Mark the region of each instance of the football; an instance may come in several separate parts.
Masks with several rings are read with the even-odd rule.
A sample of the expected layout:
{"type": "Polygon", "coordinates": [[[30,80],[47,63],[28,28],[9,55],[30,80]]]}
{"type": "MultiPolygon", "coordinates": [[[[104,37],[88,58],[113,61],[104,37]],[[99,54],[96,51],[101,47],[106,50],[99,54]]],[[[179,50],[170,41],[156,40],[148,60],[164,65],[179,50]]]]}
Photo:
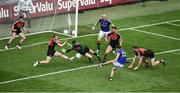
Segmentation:
{"type": "Polygon", "coordinates": [[[76,35],[76,31],[74,30],[71,32],[74,37],[76,35]]]}
{"type": "Polygon", "coordinates": [[[77,59],[81,58],[81,54],[79,53],[77,53],[76,56],[76,58],[79,58],[77,59]]]}
{"type": "Polygon", "coordinates": [[[66,36],[69,32],[66,28],[63,32],[66,36]]]}

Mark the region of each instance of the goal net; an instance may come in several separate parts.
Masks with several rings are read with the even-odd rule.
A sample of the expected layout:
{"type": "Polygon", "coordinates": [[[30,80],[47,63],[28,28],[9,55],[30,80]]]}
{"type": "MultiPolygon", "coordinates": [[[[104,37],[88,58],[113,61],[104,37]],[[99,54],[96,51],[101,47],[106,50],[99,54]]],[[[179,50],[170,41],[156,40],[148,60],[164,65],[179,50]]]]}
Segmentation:
{"type": "MultiPolygon", "coordinates": [[[[78,0],[32,0],[33,4],[33,8],[31,8],[29,14],[23,13],[28,17],[24,19],[26,23],[25,28],[31,32],[29,33],[26,34],[28,35],[44,34],[51,33],[62,34],[66,36],[70,36],[77,37],[77,33],[78,17],[78,3],[76,6],[76,4],[78,0]],[[31,20],[31,24],[29,27],[28,20],[29,19],[31,20]],[[70,3],[72,5],[67,5],[70,3]]],[[[0,38],[2,39],[6,39],[10,38],[11,34],[11,25],[17,20],[20,15],[18,3],[19,0],[16,1],[18,2],[14,2],[3,4],[5,5],[0,5],[1,11],[0,11],[1,25],[0,25],[2,29],[0,29],[0,38]]]]}

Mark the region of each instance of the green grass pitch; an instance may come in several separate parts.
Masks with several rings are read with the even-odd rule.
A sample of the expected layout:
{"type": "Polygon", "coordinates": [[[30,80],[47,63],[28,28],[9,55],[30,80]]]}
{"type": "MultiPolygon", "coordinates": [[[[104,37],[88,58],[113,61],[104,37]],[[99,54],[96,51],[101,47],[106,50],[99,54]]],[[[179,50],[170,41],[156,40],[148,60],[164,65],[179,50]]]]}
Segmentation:
{"type": "MultiPolygon", "coordinates": [[[[52,33],[45,33],[36,35],[28,36],[26,41],[23,46],[27,46],[20,50],[15,49],[4,51],[5,50],[0,51],[0,92],[120,92],[118,91],[127,92],[132,92],[136,91],[149,92],[151,91],[156,92],[176,92],[180,91],[179,87],[180,85],[180,68],[179,58],[180,56],[180,27],[166,23],[158,25],[148,26],[133,29],[128,29],[123,31],[119,31],[123,38],[123,43],[122,47],[127,53],[129,59],[133,56],[131,49],[132,45],[137,45],[148,48],[152,49],[156,53],[161,53],[156,55],[156,59],[165,59],[167,63],[167,66],[160,65],[155,67],[145,67],[142,65],[138,71],[134,71],[127,69],[128,63],[122,69],[118,70],[113,79],[113,81],[107,81],[112,65],[106,66],[102,69],[100,69],[94,65],[98,64],[97,58],[93,58],[94,64],[87,63],[87,58],[83,57],[80,59],[76,59],[72,62],[68,62],[61,58],[54,57],[50,64],[44,65],[39,65],[35,68],[32,66],[35,61],[45,59],[46,55],[47,47],[47,43],[32,45],[33,44],[44,42],[47,42],[52,33]],[[139,32],[135,30],[145,31],[150,33],[139,32]],[[166,54],[165,51],[170,51],[166,54]],[[45,75],[40,77],[39,75],[45,75]],[[170,50],[177,50],[173,51],[170,50]]],[[[170,21],[175,20],[179,20],[175,22],[170,22],[180,26],[180,9],[173,11],[163,13],[141,16],[120,19],[116,19],[112,20],[115,25],[121,30],[121,29],[133,27],[170,21]]],[[[96,41],[97,35],[93,35],[84,37],[83,36],[89,34],[94,34],[98,32],[98,30],[93,32],[91,29],[92,24],[88,24],[86,25],[80,25],[79,28],[79,36],[77,39],[79,42],[89,47],[94,50],[96,49],[96,41]]],[[[103,39],[102,47],[102,51],[100,52],[101,58],[107,45],[103,39]]],[[[0,40],[0,49],[3,49],[5,43],[9,40],[0,40]]],[[[65,55],[71,56],[75,55],[75,52],[71,52],[65,55]]],[[[11,47],[16,45],[18,38],[12,43],[11,47]]],[[[108,59],[114,58],[113,54],[109,54],[108,59]]],[[[68,38],[60,35],[60,38],[63,39],[68,38]]],[[[61,49],[57,47],[57,50],[61,51],[61,49]]],[[[71,42],[70,38],[67,42],[71,42]]]]}

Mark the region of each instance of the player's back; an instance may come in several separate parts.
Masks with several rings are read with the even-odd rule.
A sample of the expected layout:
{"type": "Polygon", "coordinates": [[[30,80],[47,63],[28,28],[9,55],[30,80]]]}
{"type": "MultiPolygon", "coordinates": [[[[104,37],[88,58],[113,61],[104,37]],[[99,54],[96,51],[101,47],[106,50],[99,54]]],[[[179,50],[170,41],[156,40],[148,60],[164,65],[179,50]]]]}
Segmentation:
{"type": "Polygon", "coordinates": [[[118,60],[118,62],[122,63],[120,64],[125,64],[127,59],[126,53],[123,49],[119,49],[118,52],[120,54],[118,60]]]}

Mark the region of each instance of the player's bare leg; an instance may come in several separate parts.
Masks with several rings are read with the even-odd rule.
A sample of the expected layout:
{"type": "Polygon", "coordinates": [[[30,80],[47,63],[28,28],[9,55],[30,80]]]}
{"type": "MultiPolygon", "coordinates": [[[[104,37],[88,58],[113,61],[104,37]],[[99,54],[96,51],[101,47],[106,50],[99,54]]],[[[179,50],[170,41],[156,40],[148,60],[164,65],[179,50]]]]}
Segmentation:
{"type": "Polygon", "coordinates": [[[73,61],[74,57],[72,57],[70,58],[65,55],[61,54],[60,52],[56,51],[54,55],[58,57],[62,57],[63,58],[70,61],[73,61]]]}
{"type": "Polygon", "coordinates": [[[26,38],[24,34],[22,33],[20,33],[19,36],[21,38],[19,42],[16,46],[18,49],[21,49],[21,45],[25,40],[26,38]]]}
{"type": "Polygon", "coordinates": [[[98,34],[97,44],[97,48],[96,52],[97,54],[100,50],[101,41],[103,37],[99,35],[98,34]]]}
{"type": "Polygon", "coordinates": [[[97,65],[101,68],[106,65],[111,64],[112,64],[113,60],[109,60],[111,61],[108,61],[104,63],[97,65]]]}
{"type": "Polygon", "coordinates": [[[12,33],[12,35],[5,47],[5,49],[9,49],[8,48],[10,44],[16,37],[16,33],[12,33]]]}
{"type": "Polygon", "coordinates": [[[151,61],[152,66],[155,66],[161,63],[165,66],[165,64],[164,60],[159,60],[155,61],[155,58],[153,58],[149,61],[151,61]]]}
{"type": "Polygon", "coordinates": [[[108,54],[112,51],[112,47],[109,45],[106,49],[103,60],[105,62],[108,54]]]}
{"type": "Polygon", "coordinates": [[[88,53],[86,53],[85,56],[88,57],[89,63],[93,63],[92,59],[92,55],[88,53]]]}
{"type": "Polygon", "coordinates": [[[115,67],[113,67],[111,71],[111,76],[110,74],[109,80],[112,81],[113,75],[114,77],[115,71],[118,69],[115,67]]]}
{"type": "Polygon", "coordinates": [[[46,60],[38,61],[35,62],[33,66],[35,67],[39,64],[47,64],[51,61],[52,57],[48,56],[47,55],[46,60]]]}

